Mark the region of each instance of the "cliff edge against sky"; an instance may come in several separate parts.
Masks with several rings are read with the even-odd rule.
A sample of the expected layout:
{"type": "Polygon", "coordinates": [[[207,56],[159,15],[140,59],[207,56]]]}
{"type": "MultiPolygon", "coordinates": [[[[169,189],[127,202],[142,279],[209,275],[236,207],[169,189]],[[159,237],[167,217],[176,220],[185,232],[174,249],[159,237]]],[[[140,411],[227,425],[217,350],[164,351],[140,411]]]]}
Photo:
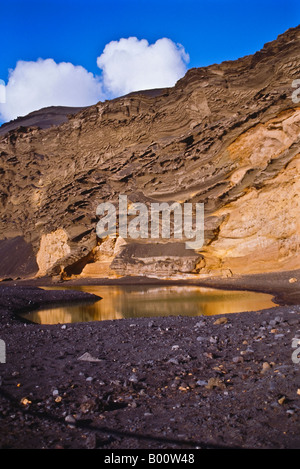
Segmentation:
{"type": "Polygon", "coordinates": [[[300,269],[300,155],[299,151],[300,105],[292,97],[294,80],[300,79],[300,26],[289,30],[255,54],[237,60],[190,70],[173,88],[132,94],[73,112],[61,108],[54,120],[49,119],[49,110],[38,111],[38,121],[27,116],[0,128],[0,170],[1,178],[0,201],[0,228],[1,278],[51,275],[109,277],[140,275],[164,278],[199,278],[300,269]],[[129,203],[176,202],[205,203],[205,243],[199,251],[187,250],[183,241],[173,239],[156,241],[149,239],[97,239],[95,230],[98,219],[96,209],[101,202],[108,201],[117,204],[119,194],[127,194],[129,203]]]}

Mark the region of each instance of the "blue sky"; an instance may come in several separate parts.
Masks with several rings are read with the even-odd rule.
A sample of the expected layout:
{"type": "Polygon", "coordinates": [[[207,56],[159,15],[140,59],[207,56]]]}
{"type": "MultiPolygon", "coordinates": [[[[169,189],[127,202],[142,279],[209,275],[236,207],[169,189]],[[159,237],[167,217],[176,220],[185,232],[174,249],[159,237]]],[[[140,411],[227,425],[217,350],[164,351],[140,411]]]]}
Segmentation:
{"type": "Polygon", "coordinates": [[[186,64],[187,68],[203,66],[241,57],[256,52],[267,42],[275,39],[278,35],[300,23],[300,2],[296,0],[251,1],[193,0],[109,0],[1,0],[0,6],[2,43],[0,59],[0,78],[8,83],[9,69],[15,69],[18,60],[33,61],[51,58],[57,64],[61,62],[69,62],[75,66],[79,65],[96,76],[102,75],[96,61],[108,43],[124,38],[135,37],[139,40],[146,39],[150,45],[162,38],[168,38],[176,44],[181,43],[190,59],[186,64]]]}

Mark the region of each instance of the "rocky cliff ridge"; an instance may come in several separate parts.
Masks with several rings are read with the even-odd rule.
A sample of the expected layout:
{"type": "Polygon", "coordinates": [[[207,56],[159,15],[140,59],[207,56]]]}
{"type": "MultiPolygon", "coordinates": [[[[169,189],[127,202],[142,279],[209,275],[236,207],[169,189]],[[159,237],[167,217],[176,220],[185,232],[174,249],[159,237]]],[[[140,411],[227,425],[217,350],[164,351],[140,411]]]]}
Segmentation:
{"type": "Polygon", "coordinates": [[[300,155],[299,151],[300,119],[300,105],[292,101],[292,81],[300,78],[300,26],[289,30],[255,54],[237,60],[190,70],[174,87],[154,92],[140,92],[85,108],[68,116],[67,121],[49,127],[51,120],[43,127],[21,124],[17,128],[1,127],[0,132],[0,230],[1,278],[52,275],[110,277],[140,275],[167,278],[201,278],[237,274],[282,271],[300,268],[300,155]],[[203,202],[205,207],[205,244],[199,251],[186,250],[182,241],[141,239],[98,239],[95,230],[97,222],[96,209],[101,202],[108,201],[117,204],[119,194],[127,194],[129,203],[138,202],[203,202]]]}

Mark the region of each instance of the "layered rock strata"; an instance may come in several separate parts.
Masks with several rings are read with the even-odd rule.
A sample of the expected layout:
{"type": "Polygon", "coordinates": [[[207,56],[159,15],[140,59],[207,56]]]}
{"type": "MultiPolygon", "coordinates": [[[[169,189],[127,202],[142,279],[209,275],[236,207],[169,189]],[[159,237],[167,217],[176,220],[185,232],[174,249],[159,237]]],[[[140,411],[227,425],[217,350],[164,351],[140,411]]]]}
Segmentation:
{"type": "Polygon", "coordinates": [[[9,252],[11,246],[20,243],[28,248],[26,261],[30,269],[21,268],[12,249],[11,254],[13,269],[2,268],[1,278],[31,275],[46,275],[112,277],[130,275],[142,275],[166,278],[201,278],[237,274],[282,271],[300,268],[300,155],[299,151],[300,107],[292,84],[300,77],[300,27],[289,30],[255,54],[237,60],[190,70],[173,88],[135,93],[86,108],[69,115],[66,122],[52,125],[49,119],[43,127],[22,125],[22,118],[17,128],[0,128],[0,170],[1,178],[0,201],[0,223],[1,243],[5,243],[9,252]],[[97,207],[102,201],[117,204],[120,193],[127,195],[129,205],[141,201],[148,206],[154,202],[205,203],[205,242],[200,250],[187,250],[183,239],[100,239],[96,237],[97,207]]]}

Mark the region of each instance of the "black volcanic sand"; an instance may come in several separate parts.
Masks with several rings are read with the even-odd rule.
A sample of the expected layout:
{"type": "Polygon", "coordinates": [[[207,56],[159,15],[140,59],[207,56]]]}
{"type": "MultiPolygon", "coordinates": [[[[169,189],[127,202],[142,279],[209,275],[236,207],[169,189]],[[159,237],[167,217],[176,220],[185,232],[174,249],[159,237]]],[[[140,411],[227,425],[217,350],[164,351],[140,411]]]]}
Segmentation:
{"type": "MultiPolygon", "coordinates": [[[[292,360],[294,337],[300,337],[300,281],[289,284],[289,277],[299,277],[299,272],[290,273],[205,282],[207,286],[254,289],[273,293],[282,305],[268,310],[219,316],[145,318],[58,325],[37,325],[19,319],[17,313],[32,310],[45,304],[78,301],[92,297],[79,291],[43,291],[33,284],[25,287],[25,282],[3,282],[0,288],[0,338],[6,342],[6,363],[0,363],[1,382],[0,395],[1,424],[0,429],[0,448],[50,448],[123,449],[254,448],[300,448],[299,420],[300,398],[300,364],[292,360]]],[[[51,280],[43,279],[39,284],[50,284],[51,280]]]]}

